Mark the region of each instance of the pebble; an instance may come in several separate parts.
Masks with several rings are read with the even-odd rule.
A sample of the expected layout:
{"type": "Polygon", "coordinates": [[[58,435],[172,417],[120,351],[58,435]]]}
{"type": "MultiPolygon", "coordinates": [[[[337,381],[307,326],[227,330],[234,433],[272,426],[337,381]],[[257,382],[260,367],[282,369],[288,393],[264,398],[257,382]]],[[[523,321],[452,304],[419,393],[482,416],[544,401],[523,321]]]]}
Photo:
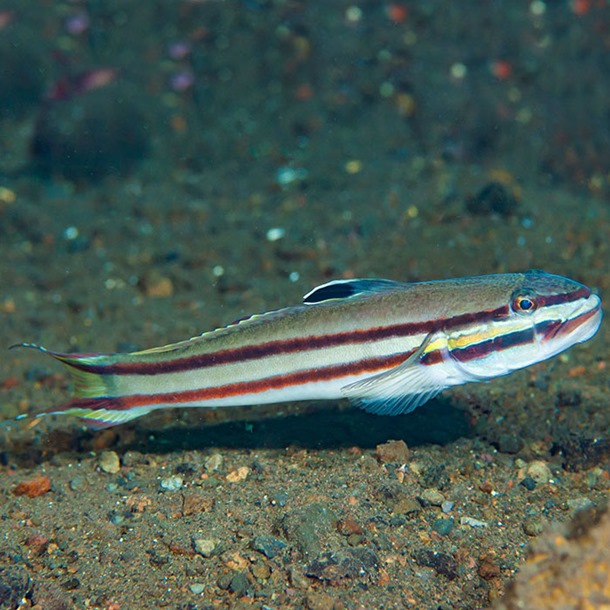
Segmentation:
{"type": "Polygon", "coordinates": [[[408,460],[409,454],[409,448],[403,440],[391,440],[385,443],[377,445],[375,454],[379,461],[383,463],[405,464],[408,460]]]}
{"type": "Polygon", "coordinates": [[[198,538],[193,538],[193,547],[196,553],[201,555],[206,558],[211,557],[216,549],[218,544],[218,540],[211,538],[198,538]]]}
{"type": "Polygon", "coordinates": [[[531,476],[527,476],[522,480],[521,479],[520,484],[524,487],[529,491],[533,491],[536,487],[536,482],[531,476]]]}
{"type": "Polygon", "coordinates": [[[337,606],[337,600],[332,596],[327,593],[319,591],[311,590],[307,592],[306,601],[308,610],[334,610],[337,606]]]}
{"type": "Polygon", "coordinates": [[[392,508],[392,512],[396,514],[410,515],[413,516],[421,510],[421,505],[415,498],[407,497],[401,497],[397,501],[392,508]]]}
{"type": "Polygon", "coordinates": [[[360,534],[350,534],[347,538],[347,542],[350,547],[353,547],[360,546],[364,543],[365,539],[364,535],[360,534]]]}
{"type": "Polygon", "coordinates": [[[474,528],[481,527],[487,527],[488,523],[487,522],[470,517],[466,516],[462,516],[460,520],[460,525],[468,525],[474,528]]]}
{"type": "Polygon", "coordinates": [[[222,454],[218,453],[214,453],[204,461],[204,466],[207,472],[215,472],[220,470],[223,466],[224,458],[222,454]]]}
{"type": "Polygon", "coordinates": [[[317,557],[306,566],[305,573],[307,576],[315,578],[322,581],[333,582],[340,581],[347,578],[351,579],[358,578],[375,573],[380,560],[372,549],[364,547],[341,549],[334,552],[324,552],[317,557]]]}
{"type": "Polygon", "coordinates": [[[103,451],[99,458],[98,464],[101,470],[106,473],[111,474],[115,474],[119,472],[120,468],[120,460],[118,454],[114,451],[103,451]]]}
{"type": "Polygon", "coordinates": [[[165,491],[172,492],[178,491],[183,488],[184,481],[182,477],[178,475],[172,475],[168,477],[160,480],[160,485],[161,489],[165,491]]]}
{"type": "Polygon", "coordinates": [[[276,182],[281,186],[285,187],[295,182],[301,181],[306,179],[308,175],[307,169],[302,168],[295,168],[288,166],[283,166],[278,168],[276,175],[276,182]]]}
{"type": "Polygon", "coordinates": [[[359,467],[364,471],[373,472],[377,472],[379,467],[377,459],[371,455],[365,454],[359,458],[358,463],[359,467]]]}
{"type": "Polygon", "coordinates": [[[294,588],[299,589],[305,590],[310,589],[311,585],[311,581],[305,574],[303,570],[302,566],[294,564],[288,568],[288,573],[289,581],[294,588]]]}
{"type": "Polygon", "coordinates": [[[282,522],[282,528],[287,539],[292,542],[306,555],[317,556],[322,550],[331,533],[336,531],[336,525],[339,520],[336,514],[326,505],[319,503],[312,503],[286,514],[282,522]]]}
{"type": "Polygon", "coordinates": [[[174,289],[173,283],[170,277],[160,275],[156,273],[152,273],[145,277],[142,283],[146,296],[153,298],[166,298],[172,296],[174,289]]]}
{"type": "Polygon", "coordinates": [[[453,519],[437,519],[432,525],[433,530],[437,532],[439,535],[444,536],[449,534],[453,530],[455,523],[453,519]]]}
{"type": "Polygon", "coordinates": [[[458,576],[458,565],[456,560],[450,555],[440,552],[436,552],[426,549],[422,549],[414,553],[414,558],[418,565],[431,568],[448,579],[453,580],[458,576]]]}
{"type": "Polygon", "coordinates": [[[272,535],[264,534],[254,538],[252,545],[253,549],[260,552],[270,559],[274,557],[286,547],[286,543],[272,535]]]}
{"type": "Polygon", "coordinates": [[[86,480],[83,476],[78,476],[69,481],[69,485],[70,489],[75,492],[82,491],[86,486],[86,480]]]}
{"type": "Polygon", "coordinates": [[[361,526],[353,519],[350,517],[346,517],[340,521],[337,525],[337,530],[345,536],[349,536],[353,534],[362,534],[363,530],[361,526]]]}
{"type": "MultiPolygon", "coordinates": [[[[123,454],[122,458],[122,462],[124,466],[129,468],[137,465],[146,464],[150,464],[150,459],[138,451],[134,450],[128,450],[123,454]]],[[[134,345],[130,345],[124,347],[119,345],[121,351],[137,351],[138,346],[134,345]]]]}
{"type": "Polygon", "coordinates": [[[125,520],[125,516],[119,513],[112,513],[109,518],[110,522],[114,525],[118,525],[122,524],[125,520]]]}
{"type": "Polygon", "coordinates": [[[528,464],[525,472],[527,476],[531,477],[537,484],[542,485],[548,483],[552,478],[552,474],[550,469],[544,461],[540,460],[535,460],[528,464]]]}
{"type": "Polygon", "coordinates": [[[527,517],[523,522],[523,529],[526,534],[533,537],[541,534],[544,529],[546,522],[543,518],[537,517],[527,517]]]}
{"type": "Polygon", "coordinates": [[[484,557],[479,565],[477,572],[480,577],[488,581],[498,577],[502,573],[499,565],[489,557],[484,557]]]}
{"type": "Polygon", "coordinates": [[[251,570],[253,575],[259,582],[267,580],[271,575],[271,570],[269,566],[264,563],[260,563],[253,565],[251,570]]]}
{"type": "Polygon", "coordinates": [[[246,594],[247,590],[249,586],[249,580],[244,572],[237,572],[232,578],[229,587],[229,589],[235,596],[240,597],[246,594]]]}
{"type": "Polygon", "coordinates": [[[220,575],[216,583],[218,587],[222,590],[226,590],[229,588],[231,581],[232,577],[232,573],[226,573],[220,575]]]}
{"type": "Polygon", "coordinates": [[[449,483],[449,476],[447,472],[445,464],[436,464],[426,468],[421,475],[421,482],[424,487],[429,488],[444,489],[449,483]]]}
{"type": "Polygon", "coordinates": [[[245,481],[248,477],[250,473],[250,467],[242,466],[231,472],[225,477],[228,482],[235,483],[245,481]]]}
{"type": "Polygon", "coordinates": [[[267,230],[266,235],[266,239],[270,242],[274,242],[279,240],[285,237],[286,232],[284,228],[278,227],[274,227],[267,230]]]}
{"type": "Polygon", "coordinates": [[[194,583],[190,585],[189,584],[189,588],[192,593],[197,595],[202,594],[205,588],[204,584],[198,583],[194,583]]]}
{"type": "Polygon", "coordinates": [[[434,488],[430,488],[423,491],[420,497],[423,506],[441,506],[445,502],[445,498],[443,494],[438,490],[434,488]]]}
{"type": "Polygon", "coordinates": [[[498,448],[501,453],[511,454],[515,454],[519,452],[523,447],[523,441],[518,435],[510,433],[500,434],[498,440],[498,448]]]}
{"type": "Polygon", "coordinates": [[[451,512],[455,504],[453,501],[445,500],[441,505],[441,509],[443,513],[447,514],[447,513],[451,512]]]}
{"type": "Polygon", "coordinates": [[[280,507],[285,507],[288,501],[289,497],[287,491],[281,490],[276,492],[273,496],[271,500],[271,505],[276,505],[280,507]]]}

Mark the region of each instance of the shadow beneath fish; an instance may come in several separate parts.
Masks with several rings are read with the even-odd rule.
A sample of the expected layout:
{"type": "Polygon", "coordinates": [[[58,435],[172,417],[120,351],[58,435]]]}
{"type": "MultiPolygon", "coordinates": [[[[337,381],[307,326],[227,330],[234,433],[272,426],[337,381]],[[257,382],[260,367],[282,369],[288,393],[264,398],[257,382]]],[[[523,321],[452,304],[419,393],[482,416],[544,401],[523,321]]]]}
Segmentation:
{"type": "Polygon", "coordinates": [[[411,447],[428,444],[448,444],[461,437],[474,436],[474,430],[467,411],[454,408],[449,400],[438,399],[429,404],[426,408],[407,415],[397,416],[384,416],[372,415],[355,408],[338,409],[325,407],[314,407],[314,411],[255,420],[243,420],[203,425],[199,427],[169,427],[158,429],[151,435],[150,429],[136,429],[136,437],[129,448],[155,453],[203,449],[213,447],[254,449],[296,446],[308,449],[332,449],[357,446],[368,450],[390,439],[402,439],[411,447]]]}
{"type": "Polygon", "coordinates": [[[300,447],[306,449],[337,449],[351,447],[370,449],[390,439],[403,439],[410,448],[428,444],[448,445],[459,438],[476,436],[468,411],[454,407],[452,402],[441,398],[432,401],[426,408],[407,415],[391,416],[372,415],[350,406],[342,407],[330,406],[326,403],[303,403],[287,406],[288,414],[274,415],[277,406],[243,408],[231,410],[170,410],[151,415],[134,423],[96,432],[80,427],[53,426],[47,430],[37,429],[35,436],[9,433],[0,444],[0,463],[6,466],[31,468],[58,457],[77,460],[99,451],[112,448],[121,454],[130,450],[156,455],[182,451],[205,450],[211,448],[240,449],[284,449],[288,447],[300,447]]]}

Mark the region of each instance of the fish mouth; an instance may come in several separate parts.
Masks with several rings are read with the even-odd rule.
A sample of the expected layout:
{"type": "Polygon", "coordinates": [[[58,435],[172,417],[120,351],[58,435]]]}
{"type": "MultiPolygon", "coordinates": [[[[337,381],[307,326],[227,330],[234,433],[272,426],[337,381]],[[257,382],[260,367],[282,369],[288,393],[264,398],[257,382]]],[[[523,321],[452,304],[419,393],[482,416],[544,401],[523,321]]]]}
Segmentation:
{"type": "Polygon", "coordinates": [[[599,328],[603,317],[600,297],[592,293],[573,313],[566,325],[573,325],[573,331],[578,332],[578,337],[577,342],[580,343],[588,340],[594,336],[599,328]]]}
{"type": "Polygon", "coordinates": [[[600,297],[594,294],[591,294],[574,309],[566,319],[553,321],[546,330],[542,339],[542,343],[562,341],[560,342],[566,346],[559,348],[559,352],[566,348],[570,345],[587,341],[595,335],[601,323],[603,316],[600,297]]]}

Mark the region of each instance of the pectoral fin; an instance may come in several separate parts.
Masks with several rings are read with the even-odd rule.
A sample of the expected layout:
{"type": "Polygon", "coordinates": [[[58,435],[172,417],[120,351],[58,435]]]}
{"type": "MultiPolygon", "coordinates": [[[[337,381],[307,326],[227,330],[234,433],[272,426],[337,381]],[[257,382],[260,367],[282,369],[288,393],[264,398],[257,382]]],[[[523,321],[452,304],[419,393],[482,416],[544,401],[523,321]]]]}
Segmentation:
{"type": "Polygon", "coordinates": [[[381,415],[397,415],[411,412],[431,399],[450,385],[440,378],[434,366],[426,366],[421,361],[422,356],[426,353],[426,349],[432,342],[435,336],[429,335],[418,349],[404,362],[392,369],[341,388],[345,396],[355,401],[360,407],[369,412],[381,415]]]}

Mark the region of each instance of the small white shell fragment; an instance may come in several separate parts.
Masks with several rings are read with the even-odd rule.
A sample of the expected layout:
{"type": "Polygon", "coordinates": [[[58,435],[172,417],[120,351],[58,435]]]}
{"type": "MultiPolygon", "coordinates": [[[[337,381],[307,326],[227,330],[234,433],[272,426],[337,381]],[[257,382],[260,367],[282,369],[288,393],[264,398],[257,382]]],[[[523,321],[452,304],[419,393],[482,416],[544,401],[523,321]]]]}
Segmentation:
{"type": "Polygon", "coordinates": [[[474,517],[463,516],[460,520],[460,525],[468,525],[474,528],[481,527],[487,527],[488,523],[484,521],[473,518],[474,517]]]}
{"type": "Polygon", "coordinates": [[[272,242],[278,241],[284,237],[286,233],[285,229],[280,227],[274,227],[269,229],[266,233],[266,237],[267,241],[272,242]]]}
{"type": "Polygon", "coordinates": [[[295,182],[303,180],[307,178],[308,174],[307,170],[303,168],[295,168],[288,166],[283,166],[278,169],[276,173],[276,182],[281,186],[287,186],[295,182]]]}
{"type": "Polygon", "coordinates": [[[182,477],[178,475],[172,475],[166,478],[160,480],[160,485],[161,489],[165,491],[172,492],[180,490],[183,486],[184,482],[182,477]]]}

